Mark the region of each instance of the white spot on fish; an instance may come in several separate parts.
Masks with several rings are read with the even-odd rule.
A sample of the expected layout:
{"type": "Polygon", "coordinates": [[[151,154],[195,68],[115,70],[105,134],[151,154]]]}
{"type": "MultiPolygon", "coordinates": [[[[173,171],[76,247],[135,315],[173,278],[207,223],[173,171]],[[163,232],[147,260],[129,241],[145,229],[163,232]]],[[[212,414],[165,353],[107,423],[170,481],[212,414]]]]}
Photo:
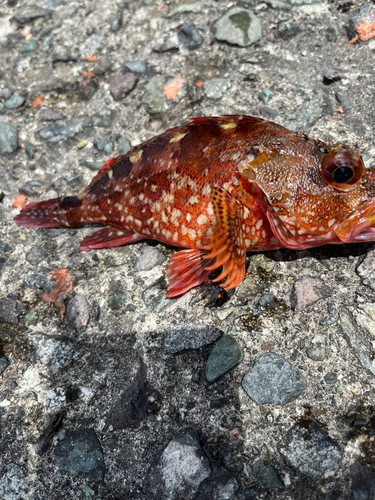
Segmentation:
{"type": "Polygon", "coordinates": [[[207,222],[207,218],[206,215],[202,214],[198,216],[197,220],[197,224],[202,225],[206,223],[207,222]]]}

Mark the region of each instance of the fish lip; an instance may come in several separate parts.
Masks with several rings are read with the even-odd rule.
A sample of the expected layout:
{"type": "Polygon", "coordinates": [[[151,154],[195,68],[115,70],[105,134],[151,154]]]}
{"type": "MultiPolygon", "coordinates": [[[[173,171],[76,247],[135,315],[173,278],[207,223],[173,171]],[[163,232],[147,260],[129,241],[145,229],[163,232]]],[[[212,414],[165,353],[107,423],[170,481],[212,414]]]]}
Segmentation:
{"type": "Polygon", "coordinates": [[[337,237],[344,243],[371,241],[375,241],[375,202],[374,202],[367,205],[367,206],[342,220],[338,226],[334,230],[337,237]]]}

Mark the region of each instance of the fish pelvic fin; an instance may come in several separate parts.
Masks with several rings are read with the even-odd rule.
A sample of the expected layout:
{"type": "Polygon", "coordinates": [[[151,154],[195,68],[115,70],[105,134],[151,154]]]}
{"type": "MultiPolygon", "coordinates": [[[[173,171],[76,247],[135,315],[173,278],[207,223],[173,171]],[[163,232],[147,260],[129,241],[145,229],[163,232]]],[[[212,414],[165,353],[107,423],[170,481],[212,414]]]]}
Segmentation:
{"type": "Polygon", "coordinates": [[[243,226],[244,206],[226,190],[222,188],[214,188],[212,192],[212,200],[215,216],[217,221],[215,230],[211,238],[211,242],[212,250],[206,256],[207,260],[215,258],[215,262],[206,266],[206,271],[215,270],[222,265],[222,273],[212,281],[216,282],[226,278],[225,282],[219,285],[228,290],[234,288],[241,283],[245,275],[245,267],[246,247],[243,235],[243,226]]]}
{"type": "Polygon", "coordinates": [[[167,292],[166,297],[173,297],[184,293],[190,289],[199,285],[205,281],[211,273],[212,271],[208,270],[208,266],[213,265],[216,259],[215,257],[207,259],[207,251],[196,249],[189,249],[176,252],[170,261],[166,272],[167,292]]]}
{"type": "Polygon", "coordinates": [[[83,251],[87,251],[97,249],[116,247],[126,245],[130,243],[137,242],[143,240],[144,238],[138,235],[124,232],[118,228],[111,226],[107,226],[90,235],[85,237],[82,241],[79,248],[83,251]]]}
{"type": "Polygon", "coordinates": [[[73,197],[57,198],[30,204],[23,207],[19,215],[15,217],[14,222],[21,226],[51,228],[74,227],[81,226],[84,222],[81,221],[80,213],[80,209],[82,205],[82,198],[74,196],[73,197]]]}

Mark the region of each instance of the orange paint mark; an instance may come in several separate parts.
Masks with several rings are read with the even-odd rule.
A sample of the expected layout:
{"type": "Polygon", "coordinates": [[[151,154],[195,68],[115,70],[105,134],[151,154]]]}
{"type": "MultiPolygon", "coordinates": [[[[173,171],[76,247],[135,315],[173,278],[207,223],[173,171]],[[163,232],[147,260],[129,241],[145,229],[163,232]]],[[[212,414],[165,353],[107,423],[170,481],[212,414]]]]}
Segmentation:
{"type": "Polygon", "coordinates": [[[230,433],[230,437],[232,437],[239,434],[239,432],[237,428],[234,428],[230,433]]]}
{"type": "Polygon", "coordinates": [[[95,76],[93,72],[89,71],[88,71],[84,73],[83,74],[80,79],[80,83],[82,87],[89,85],[90,82],[93,77],[95,76]]]}
{"type": "Polygon", "coordinates": [[[99,60],[100,60],[100,56],[97,56],[90,54],[87,56],[87,60],[90,62],[95,62],[99,60]]]}
{"type": "Polygon", "coordinates": [[[184,78],[180,77],[176,77],[171,80],[168,84],[164,85],[164,94],[166,98],[171,100],[175,103],[179,95],[179,94],[183,88],[186,81],[184,78]]]}
{"type": "Polygon", "coordinates": [[[341,106],[339,106],[336,110],[336,112],[338,112],[342,114],[344,111],[343,107],[341,106]]]}
{"type": "Polygon", "coordinates": [[[159,12],[163,9],[164,5],[162,3],[161,5],[157,7],[156,11],[159,12]]]}
{"type": "Polygon", "coordinates": [[[73,284],[73,280],[70,275],[68,270],[64,268],[57,269],[59,270],[50,271],[49,281],[53,278],[55,282],[53,288],[49,291],[42,297],[42,301],[47,302],[50,306],[51,304],[57,306],[60,310],[61,320],[63,317],[65,312],[65,308],[64,299],[66,298],[66,294],[70,294],[72,292],[73,284]]]}
{"type": "Polygon", "coordinates": [[[42,103],[43,105],[44,99],[44,94],[40,94],[42,95],[38,97],[33,101],[32,105],[34,109],[38,108],[42,103]]]}
{"type": "Polygon", "coordinates": [[[198,81],[194,84],[198,87],[202,87],[203,86],[203,82],[202,81],[198,81]]]}
{"type": "Polygon", "coordinates": [[[19,194],[15,199],[12,204],[12,207],[21,209],[25,204],[27,199],[27,196],[22,194],[19,194]]]}
{"type": "Polygon", "coordinates": [[[356,29],[358,36],[361,41],[367,41],[375,36],[375,12],[372,12],[372,13],[368,15],[361,18],[356,29]]]}
{"type": "Polygon", "coordinates": [[[359,38],[358,35],[356,36],[348,42],[351,44],[353,44],[357,41],[358,41],[359,38]]]}

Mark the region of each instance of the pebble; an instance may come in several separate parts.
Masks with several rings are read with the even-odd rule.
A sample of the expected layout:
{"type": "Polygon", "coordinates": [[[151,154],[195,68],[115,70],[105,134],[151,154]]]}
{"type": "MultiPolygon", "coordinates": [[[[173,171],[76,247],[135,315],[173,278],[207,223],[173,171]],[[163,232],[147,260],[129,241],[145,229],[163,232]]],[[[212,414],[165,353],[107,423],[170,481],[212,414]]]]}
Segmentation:
{"type": "Polygon", "coordinates": [[[233,7],[226,12],[215,24],[215,38],[220,41],[224,41],[233,44],[246,47],[259,41],[262,37],[262,29],[261,24],[257,16],[250,10],[245,9],[241,7],[233,7]]]}
{"type": "Polygon", "coordinates": [[[108,307],[113,310],[120,310],[123,306],[125,302],[126,298],[126,294],[121,282],[122,281],[116,281],[111,284],[107,301],[108,307]]]}
{"type": "Polygon", "coordinates": [[[94,73],[99,76],[104,74],[110,71],[112,67],[112,63],[109,57],[105,55],[102,55],[96,64],[94,68],[94,73]]]}
{"type": "Polygon", "coordinates": [[[371,289],[375,291],[375,251],[369,251],[366,257],[361,264],[357,267],[356,271],[362,280],[367,282],[366,283],[371,289]]]}
{"type": "Polygon", "coordinates": [[[288,20],[290,21],[282,21],[278,24],[277,31],[278,35],[284,40],[287,40],[292,38],[297,35],[300,31],[300,27],[299,26],[296,22],[292,21],[288,20]]]}
{"type": "Polygon", "coordinates": [[[158,114],[167,111],[169,107],[169,103],[164,94],[164,85],[166,81],[164,77],[159,76],[151,79],[149,83],[146,86],[145,91],[142,97],[142,102],[145,106],[149,114],[158,114]]]}
{"type": "Polygon", "coordinates": [[[29,143],[25,143],[25,152],[28,160],[31,161],[34,157],[37,151],[37,147],[29,143]]]}
{"type": "Polygon", "coordinates": [[[18,324],[18,318],[19,314],[25,311],[26,307],[24,303],[12,298],[5,297],[0,299],[0,318],[4,320],[6,323],[13,324],[18,324]]]}
{"type": "Polygon", "coordinates": [[[142,250],[141,255],[137,259],[134,266],[134,270],[138,272],[143,271],[148,271],[159,265],[163,263],[166,259],[165,255],[156,248],[149,246],[145,246],[142,250]]]}
{"type": "Polygon", "coordinates": [[[243,352],[241,347],[231,335],[224,335],[215,345],[212,350],[206,363],[205,372],[206,378],[208,382],[213,382],[233,368],[243,360],[243,352]]]}
{"type": "Polygon", "coordinates": [[[26,99],[22,96],[18,95],[14,95],[12,96],[4,102],[5,107],[8,109],[16,109],[20,107],[24,104],[25,100],[26,99]]]}
{"type": "Polygon", "coordinates": [[[341,91],[336,91],[335,94],[336,99],[341,106],[344,112],[345,112],[351,109],[353,106],[350,99],[347,95],[347,94],[341,91]]]}
{"type": "Polygon", "coordinates": [[[87,118],[83,120],[75,122],[65,125],[60,125],[53,123],[39,130],[38,133],[41,138],[46,140],[52,143],[63,141],[73,138],[78,134],[83,131],[83,129],[91,125],[91,121],[87,118]]]}
{"type": "MultiPolygon", "coordinates": [[[[211,473],[210,465],[208,459],[201,448],[199,442],[195,436],[188,432],[182,432],[169,442],[161,456],[158,465],[167,495],[158,495],[159,485],[155,483],[155,489],[149,490],[154,492],[156,498],[177,498],[179,492],[186,491],[186,488],[189,493],[189,497],[196,492],[199,486],[211,473]]],[[[156,482],[158,477],[153,477],[156,482]]]]}
{"type": "Polygon", "coordinates": [[[265,465],[264,461],[261,458],[254,463],[252,467],[252,471],[254,475],[261,483],[265,488],[274,489],[278,489],[282,490],[285,489],[284,483],[282,481],[277,471],[269,464],[265,465]]]}
{"type": "Polygon", "coordinates": [[[111,136],[107,135],[108,136],[103,136],[94,141],[94,145],[98,151],[103,151],[108,154],[110,154],[113,150],[113,143],[111,140],[111,136]]]}
{"type": "Polygon", "coordinates": [[[0,375],[4,372],[8,365],[9,364],[7,358],[5,357],[0,357],[0,375]]]}
{"type": "Polygon", "coordinates": [[[188,54],[189,52],[197,49],[201,46],[203,42],[203,38],[198,32],[194,23],[190,22],[184,26],[180,30],[177,35],[178,39],[180,52],[184,54],[188,54]]]}
{"type": "Polygon", "coordinates": [[[24,43],[21,47],[20,52],[23,53],[29,53],[34,52],[37,48],[38,45],[36,40],[34,39],[29,40],[29,41],[24,43]]]}
{"type": "Polygon", "coordinates": [[[301,473],[315,480],[321,480],[326,479],[334,475],[340,466],[342,455],[338,446],[315,422],[311,422],[308,429],[296,425],[288,434],[288,438],[286,444],[282,444],[279,448],[281,454],[287,462],[290,465],[301,473]]]}
{"type": "Polygon", "coordinates": [[[244,377],[242,383],[243,388],[251,399],[255,401],[258,405],[269,404],[280,405],[282,406],[298,398],[304,391],[306,387],[306,380],[298,370],[287,360],[275,353],[269,352],[258,357],[254,365],[244,377]]]}
{"type": "Polygon", "coordinates": [[[42,483],[32,475],[28,476],[25,468],[13,463],[9,463],[4,466],[4,473],[0,478],[0,498],[3,500],[33,500],[37,498],[40,498],[47,494],[48,495],[42,483]]]}
{"type": "Polygon", "coordinates": [[[102,450],[98,438],[92,429],[81,428],[66,435],[63,441],[58,442],[54,450],[55,462],[57,466],[60,470],[65,471],[74,476],[79,475],[84,476],[87,480],[95,482],[103,481],[105,473],[105,467],[102,450]]]}
{"type": "Polygon", "coordinates": [[[258,98],[265,104],[269,104],[268,103],[274,95],[274,93],[270,91],[265,89],[258,94],[258,98]]]}
{"type": "Polygon", "coordinates": [[[124,64],[125,69],[137,75],[138,76],[152,76],[156,73],[153,69],[148,67],[146,62],[141,60],[138,60],[134,61],[126,61],[124,64]]]}
{"type": "Polygon", "coordinates": [[[113,124],[117,117],[117,112],[113,110],[108,109],[104,109],[92,115],[92,122],[93,126],[97,127],[110,128],[114,125],[113,124]]]}
{"type": "Polygon", "coordinates": [[[56,373],[62,370],[66,365],[70,363],[73,358],[75,353],[74,350],[63,341],[40,334],[33,333],[31,339],[35,352],[36,359],[43,365],[56,373]]]}
{"type": "Polygon", "coordinates": [[[74,62],[78,61],[76,57],[66,53],[54,53],[52,59],[52,63],[53,65],[60,62],[63,63],[74,62]]]}
{"type": "Polygon", "coordinates": [[[375,498],[375,476],[374,472],[370,471],[367,467],[357,462],[350,467],[349,473],[351,480],[351,493],[350,498],[354,500],[371,500],[375,498]]]}
{"type": "Polygon", "coordinates": [[[115,33],[122,27],[123,21],[123,16],[122,12],[117,12],[110,15],[109,20],[110,30],[115,33]]]}
{"type": "Polygon", "coordinates": [[[68,323],[70,327],[78,331],[86,327],[89,321],[90,317],[87,301],[85,295],[81,294],[76,294],[73,298],[68,301],[66,311],[66,318],[68,323]]]}
{"type": "Polygon", "coordinates": [[[327,86],[328,85],[341,80],[345,76],[340,70],[332,69],[334,68],[329,68],[324,72],[323,77],[323,84],[324,82],[327,86]]]}
{"type": "Polygon", "coordinates": [[[18,133],[15,127],[4,122],[0,122],[0,155],[3,155],[13,153],[17,149],[18,145],[18,133]]]}
{"type": "Polygon", "coordinates": [[[316,361],[322,361],[324,360],[326,356],[326,352],[324,347],[320,346],[315,346],[308,348],[306,352],[308,357],[313,360],[316,361]]]}
{"type": "Polygon", "coordinates": [[[279,114],[277,111],[266,106],[263,106],[259,111],[262,116],[267,119],[272,120],[278,116],[279,114]]]}
{"type": "Polygon", "coordinates": [[[177,14],[188,13],[197,13],[201,12],[201,4],[199,3],[190,3],[186,4],[181,4],[176,7],[169,13],[167,17],[171,17],[177,14]]]}
{"type": "Polygon", "coordinates": [[[328,41],[336,41],[339,35],[339,29],[337,25],[336,24],[332,24],[334,25],[329,26],[326,31],[326,36],[328,41]]]}
{"type": "Polygon", "coordinates": [[[129,152],[132,148],[131,143],[128,138],[124,137],[120,137],[118,140],[118,154],[120,155],[124,155],[129,152]]]}
{"type": "Polygon", "coordinates": [[[26,259],[31,265],[36,266],[46,258],[48,254],[47,253],[43,248],[37,245],[33,245],[26,255],[26,259]]]}
{"type": "Polygon", "coordinates": [[[79,165],[89,168],[91,171],[96,172],[102,167],[103,163],[103,161],[94,162],[96,161],[94,161],[80,160],[79,165]]]}
{"type": "Polygon", "coordinates": [[[164,339],[164,346],[167,352],[171,354],[175,354],[190,350],[194,350],[217,341],[221,336],[223,332],[212,326],[189,323],[187,324],[179,325],[171,328],[166,333],[164,339]]]}
{"type": "Polygon", "coordinates": [[[259,305],[266,308],[270,308],[275,307],[275,297],[273,294],[269,293],[264,293],[260,298],[258,302],[259,305]]]}
{"type": "Polygon", "coordinates": [[[321,89],[317,89],[311,97],[306,98],[301,104],[294,109],[294,111],[287,115],[282,125],[287,128],[301,132],[308,132],[311,127],[321,118],[324,116],[333,114],[333,107],[326,93],[321,89]]]}
{"type": "Polygon", "coordinates": [[[298,312],[322,299],[332,295],[332,289],[323,283],[320,279],[309,276],[305,276],[295,282],[294,281],[291,297],[292,308],[298,312]]]}
{"type": "Polygon", "coordinates": [[[335,384],[338,382],[337,373],[333,372],[335,371],[329,371],[324,377],[324,379],[325,383],[330,385],[335,384]]]}
{"type": "Polygon", "coordinates": [[[66,3],[66,0],[43,0],[45,4],[49,6],[50,7],[57,7],[66,3]]]}
{"type": "Polygon", "coordinates": [[[45,268],[40,268],[37,272],[31,275],[26,281],[27,286],[33,289],[40,289],[44,290],[48,288],[49,278],[49,269],[45,268]]]}
{"type": "Polygon", "coordinates": [[[57,121],[65,118],[62,114],[52,109],[46,108],[42,108],[39,113],[39,116],[42,121],[57,121]]]}
{"type": "Polygon", "coordinates": [[[157,313],[173,304],[173,299],[168,299],[170,298],[165,297],[165,289],[159,284],[155,284],[157,285],[152,286],[145,291],[143,295],[143,299],[145,304],[153,311],[157,313]]]}
{"type": "Polygon", "coordinates": [[[215,78],[204,82],[203,87],[204,92],[207,97],[213,99],[218,99],[222,98],[225,92],[230,88],[231,84],[224,78],[215,78]]]}
{"type": "MultiPolygon", "coordinates": [[[[210,465],[211,467],[211,475],[200,485],[199,492],[199,499],[226,500],[235,500],[239,487],[237,480],[233,476],[219,461],[219,463],[212,461],[210,465]]],[[[223,458],[226,462],[231,463],[231,454],[227,453],[223,458]]]]}
{"type": "Polygon", "coordinates": [[[22,25],[27,24],[33,21],[38,18],[50,16],[52,12],[46,9],[39,7],[33,3],[29,5],[25,5],[18,7],[14,15],[11,19],[22,25]]]}
{"type": "Polygon", "coordinates": [[[123,75],[122,74],[114,75],[109,79],[109,89],[112,96],[116,101],[122,100],[128,94],[133,90],[138,80],[138,78],[135,74],[131,73],[127,73],[123,75]]]}

